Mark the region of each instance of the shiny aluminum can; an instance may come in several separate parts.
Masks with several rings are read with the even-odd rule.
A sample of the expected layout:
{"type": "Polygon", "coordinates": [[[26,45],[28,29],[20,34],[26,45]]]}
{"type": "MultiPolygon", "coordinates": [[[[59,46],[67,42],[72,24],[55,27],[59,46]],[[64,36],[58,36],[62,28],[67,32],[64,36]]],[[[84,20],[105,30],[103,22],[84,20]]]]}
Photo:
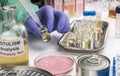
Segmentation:
{"type": "Polygon", "coordinates": [[[110,60],[106,57],[102,55],[98,54],[85,54],[83,55],[82,55],[76,58],[78,59],[76,60],[77,66],[76,70],[77,74],[76,72],[77,75],[75,76],[109,76],[110,62],[110,60]]]}

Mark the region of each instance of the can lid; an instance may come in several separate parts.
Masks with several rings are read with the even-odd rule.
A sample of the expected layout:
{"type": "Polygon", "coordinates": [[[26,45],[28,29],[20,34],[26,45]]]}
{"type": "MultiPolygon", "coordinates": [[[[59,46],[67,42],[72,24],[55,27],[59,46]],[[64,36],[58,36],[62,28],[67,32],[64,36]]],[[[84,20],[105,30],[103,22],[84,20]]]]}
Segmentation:
{"type": "Polygon", "coordinates": [[[109,59],[106,57],[102,55],[96,54],[85,54],[87,55],[83,55],[79,57],[78,58],[77,63],[80,67],[85,69],[88,70],[99,70],[109,67],[110,63],[109,59]]]}
{"type": "Polygon", "coordinates": [[[116,13],[119,13],[120,15],[120,6],[117,6],[116,9],[116,13]]]}
{"type": "Polygon", "coordinates": [[[83,11],[83,16],[89,16],[89,11],[83,11]]]}
{"type": "Polygon", "coordinates": [[[91,16],[95,16],[96,15],[96,11],[92,10],[94,11],[91,11],[89,12],[91,16]]]}
{"type": "Polygon", "coordinates": [[[45,70],[36,68],[35,67],[21,66],[13,66],[15,67],[11,67],[3,69],[0,71],[0,76],[54,76],[52,74],[45,70]]]}

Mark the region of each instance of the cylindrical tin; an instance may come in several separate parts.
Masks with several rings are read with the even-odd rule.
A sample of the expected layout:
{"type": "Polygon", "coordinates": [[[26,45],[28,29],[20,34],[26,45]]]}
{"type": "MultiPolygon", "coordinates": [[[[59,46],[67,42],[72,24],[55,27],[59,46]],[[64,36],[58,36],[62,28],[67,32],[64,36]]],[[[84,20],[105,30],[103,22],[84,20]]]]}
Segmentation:
{"type": "Polygon", "coordinates": [[[45,71],[45,70],[32,67],[24,66],[13,66],[15,67],[11,67],[1,70],[0,72],[0,76],[54,76],[52,74],[47,71],[45,71]]]}
{"type": "Polygon", "coordinates": [[[98,54],[84,54],[86,55],[82,55],[78,57],[77,58],[77,70],[76,68],[77,74],[76,72],[77,75],[75,76],[109,76],[110,61],[108,58],[102,55],[98,54]]]}

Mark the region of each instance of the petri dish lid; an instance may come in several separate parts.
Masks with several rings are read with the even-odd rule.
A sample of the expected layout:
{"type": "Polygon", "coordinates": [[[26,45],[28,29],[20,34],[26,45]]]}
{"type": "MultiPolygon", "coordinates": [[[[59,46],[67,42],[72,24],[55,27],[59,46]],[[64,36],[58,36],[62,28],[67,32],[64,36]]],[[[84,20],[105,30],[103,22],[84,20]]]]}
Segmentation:
{"type": "Polygon", "coordinates": [[[74,61],[73,57],[68,55],[65,55],[65,53],[49,53],[47,54],[39,55],[35,60],[35,66],[38,68],[40,68],[48,71],[54,75],[66,74],[67,73],[71,71],[73,67],[74,61]]]}

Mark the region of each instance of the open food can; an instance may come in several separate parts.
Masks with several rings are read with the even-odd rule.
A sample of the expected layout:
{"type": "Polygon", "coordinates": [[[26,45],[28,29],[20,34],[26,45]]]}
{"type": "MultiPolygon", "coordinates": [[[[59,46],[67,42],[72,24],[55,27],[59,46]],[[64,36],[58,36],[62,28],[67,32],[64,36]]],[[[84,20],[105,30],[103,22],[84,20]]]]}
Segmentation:
{"type": "Polygon", "coordinates": [[[77,61],[77,66],[76,71],[77,71],[76,75],[77,74],[76,76],[109,76],[110,62],[110,60],[106,57],[102,55],[98,54],[86,54],[82,55],[78,57],[77,58],[76,63],[77,61]]]}
{"type": "Polygon", "coordinates": [[[1,70],[0,72],[0,76],[54,76],[52,74],[47,71],[45,71],[45,70],[32,67],[24,66],[13,66],[15,67],[11,67],[1,70]]]}

